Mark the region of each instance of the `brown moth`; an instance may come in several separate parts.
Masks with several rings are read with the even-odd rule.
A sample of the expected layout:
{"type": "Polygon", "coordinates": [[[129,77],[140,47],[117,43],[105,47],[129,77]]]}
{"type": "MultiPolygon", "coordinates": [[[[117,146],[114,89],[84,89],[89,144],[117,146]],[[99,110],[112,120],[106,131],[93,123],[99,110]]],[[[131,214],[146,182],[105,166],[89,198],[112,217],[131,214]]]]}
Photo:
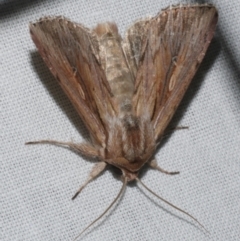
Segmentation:
{"type": "Polygon", "coordinates": [[[146,164],[167,174],[174,174],[178,172],[168,172],[159,167],[154,158],[154,153],[172,117],[201,62],[213,37],[218,18],[217,9],[212,5],[205,4],[203,5],[184,5],[172,6],[161,11],[157,16],[136,22],[127,30],[124,40],[119,34],[116,24],[112,23],[99,24],[91,30],[78,23],[74,23],[63,17],[45,17],[34,23],[30,23],[30,31],[32,39],[43,59],[71,101],[89,131],[91,138],[91,142],[82,143],[62,142],[51,140],[30,142],[26,144],[48,143],[68,147],[88,157],[97,158],[99,162],[94,166],[86,182],[82,185],[73,198],[93,179],[103,171],[108,164],[119,168],[122,173],[123,186],[117,196],[104,213],[91,223],[83,232],[102,217],[112,206],[123,192],[128,182],[136,180],[140,183],[149,191],[168,204],[191,217],[202,226],[194,217],[158,196],[142,183],[138,177],[139,170],[146,164]]]}

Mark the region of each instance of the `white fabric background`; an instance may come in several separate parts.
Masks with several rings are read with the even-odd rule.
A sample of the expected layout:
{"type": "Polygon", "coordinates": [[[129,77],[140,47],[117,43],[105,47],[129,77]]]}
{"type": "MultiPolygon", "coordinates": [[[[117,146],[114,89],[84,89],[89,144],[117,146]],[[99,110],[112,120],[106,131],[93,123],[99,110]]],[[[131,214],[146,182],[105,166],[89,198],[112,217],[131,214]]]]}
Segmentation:
{"type": "MultiPolygon", "coordinates": [[[[115,197],[121,186],[120,179],[109,170],[89,185],[74,202],[70,198],[85,180],[94,163],[83,159],[76,154],[66,149],[47,145],[25,146],[25,141],[44,139],[51,139],[80,142],[87,137],[87,132],[77,114],[41,59],[29,35],[28,23],[46,15],[63,15],[92,28],[97,22],[114,21],[118,24],[121,34],[135,20],[145,16],[154,15],[161,9],[175,2],[166,0],[134,1],[116,1],[104,0],[80,1],[76,0],[60,1],[19,1],[0,1],[0,64],[1,96],[1,224],[1,240],[40,240],[71,240],[106,208],[115,197]]],[[[230,241],[240,240],[240,149],[240,68],[240,33],[239,22],[240,0],[227,1],[217,0],[213,1],[219,9],[219,22],[216,36],[203,62],[173,120],[173,125],[181,125],[190,126],[189,130],[176,131],[165,140],[156,154],[159,165],[168,170],[179,170],[181,175],[169,176],[146,168],[140,178],[153,190],[164,198],[194,215],[211,232],[207,235],[194,221],[158,200],[136,183],[129,185],[124,195],[109,213],[82,236],[81,240],[200,240],[217,240],[230,241]]]]}

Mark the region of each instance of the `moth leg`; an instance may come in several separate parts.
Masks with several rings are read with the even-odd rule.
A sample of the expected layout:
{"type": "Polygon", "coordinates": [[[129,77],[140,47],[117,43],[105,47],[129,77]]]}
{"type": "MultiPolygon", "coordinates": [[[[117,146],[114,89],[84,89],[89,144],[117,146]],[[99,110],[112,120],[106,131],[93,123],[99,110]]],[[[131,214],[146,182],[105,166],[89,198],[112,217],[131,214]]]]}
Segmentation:
{"type": "Polygon", "coordinates": [[[172,131],[185,129],[189,129],[189,127],[187,126],[178,126],[174,128],[169,129],[172,131]]]}
{"type": "Polygon", "coordinates": [[[102,161],[103,162],[96,163],[93,167],[87,179],[84,183],[78,190],[72,198],[72,200],[76,198],[77,196],[89,182],[96,178],[98,175],[104,171],[107,165],[107,163],[106,163],[102,161]]]}
{"type": "Polygon", "coordinates": [[[154,159],[149,162],[148,163],[151,167],[161,172],[166,174],[171,175],[179,174],[181,172],[178,171],[174,172],[170,172],[165,170],[158,166],[157,161],[154,159]]]}
{"type": "Polygon", "coordinates": [[[179,126],[172,128],[168,129],[164,135],[163,134],[163,138],[165,138],[170,135],[173,131],[178,130],[189,129],[189,127],[187,126],[179,126]]]}
{"type": "Polygon", "coordinates": [[[32,144],[50,144],[60,146],[67,147],[83,155],[94,158],[98,156],[99,155],[98,151],[95,147],[88,143],[82,143],[64,142],[52,140],[42,140],[38,141],[33,141],[24,143],[27,145],[32,144]]]}

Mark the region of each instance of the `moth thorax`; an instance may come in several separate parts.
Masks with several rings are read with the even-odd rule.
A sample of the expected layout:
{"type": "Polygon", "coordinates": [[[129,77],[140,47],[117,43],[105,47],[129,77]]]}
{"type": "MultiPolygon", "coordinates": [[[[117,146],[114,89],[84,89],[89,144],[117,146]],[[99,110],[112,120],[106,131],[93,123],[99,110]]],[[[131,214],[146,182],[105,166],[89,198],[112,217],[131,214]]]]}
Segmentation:
{"type": "Polygon", "coordinates": [[[144,134],[142,131],[142,127],[141,122],[138,117],[128,114],[123,119],[123,133],[122,137],[123,147],[124,158],[126,158],[129,162],[133,162],[137,160],[141,156],[144,151],[144,134]]]}
{"type": "Polygon", "coordinates": [[[128,130],[137,129],[139,128],[139,118],[130,114],[129,115],[125,115],[125,117],[123,119],[125,128],[128,130]]]}
{"type": "Polygon", "coordinates": [[[124,97],[126,96],[122,96],[122,98],[120,97],[119,99],[120,103],[119,108],[120,106],[120,118],[123,118],[125,121],[126,116],[127,114],[127,116],[131,114],[132,110],[132,103],[130,98],[127,97],[129,96],[124,97]]]}

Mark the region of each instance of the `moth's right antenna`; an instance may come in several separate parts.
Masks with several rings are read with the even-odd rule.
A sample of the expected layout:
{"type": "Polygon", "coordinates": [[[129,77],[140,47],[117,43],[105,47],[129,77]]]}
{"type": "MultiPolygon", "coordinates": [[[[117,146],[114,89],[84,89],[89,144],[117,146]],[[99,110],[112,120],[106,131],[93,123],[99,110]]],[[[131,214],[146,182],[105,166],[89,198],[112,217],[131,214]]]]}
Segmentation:
{"type": "Polygon", "coordinates": [[[116,197],[113,201],[103,213],[96,219],[87,226],[73,241],[77,240],[85,231],[100,219],[105,215],[108,211],[116,202],[124,191],[126,187],[127,183],[127,179],[125,176],[123,179],[123,184],[121,188],[121,189],[116,197]]]}

